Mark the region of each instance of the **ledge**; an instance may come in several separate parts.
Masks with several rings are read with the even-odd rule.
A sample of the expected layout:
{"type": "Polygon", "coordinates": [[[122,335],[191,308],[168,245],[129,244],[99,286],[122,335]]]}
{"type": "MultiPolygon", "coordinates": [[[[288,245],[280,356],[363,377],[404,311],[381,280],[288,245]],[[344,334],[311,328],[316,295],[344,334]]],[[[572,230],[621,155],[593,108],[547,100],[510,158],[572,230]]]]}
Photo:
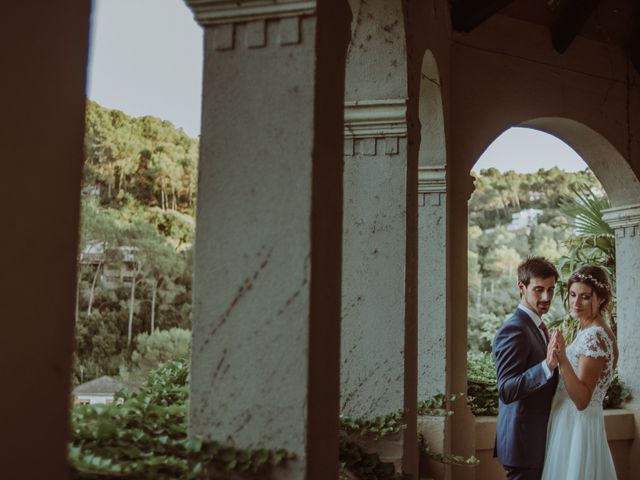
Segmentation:
{"type": "Polygon", "coordinates": [[[635,226],[640,224],[640,205],[631,205],[611,208],[603,211],[603,220],[607,223],[614,229],[635,226]]]}
{"type": "Polygon", "coordinates": [[[316,9],[316,0],[310,0],[196,0],[184,0],[194,14],[196,21],[201,25],[210,25],[243,22],[273,18],[281,18],[314,14],[316,9]]]}
{"type": "Polygon", "coordinates": [[[406,111],[406,99],[388,99],[386,100],[369,100],[353,102],[345,102],[344,119],[344,138],[369,138],[402,137],[407,135],[406,111]]]}
{"type": "MultiPolygon", "coordinates": [[[[605,426],[608,441],[612,441],[631,440],[635,438],[635,427],[634,414],[626,409],[604,409],[604,416],[605,426]]],[[[493,450],[495,440],[497,417],[480,416],[476,418],[476,430],[475,434],[476,450],[493,450]]]]}

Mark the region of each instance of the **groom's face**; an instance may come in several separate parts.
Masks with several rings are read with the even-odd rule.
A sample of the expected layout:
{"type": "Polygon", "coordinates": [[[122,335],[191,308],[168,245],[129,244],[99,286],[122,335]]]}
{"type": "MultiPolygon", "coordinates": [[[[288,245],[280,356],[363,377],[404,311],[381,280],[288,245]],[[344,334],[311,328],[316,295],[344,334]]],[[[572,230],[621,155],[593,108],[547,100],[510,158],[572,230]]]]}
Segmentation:
{"type": "Polygon", "coordinates": [[[537,277],[530,278],[529,284],[525,286],[523,282],[518,282],[518,286],[520,290],[521,298],[521,303],[526,307],[534,311],[539,317],[548,312],[554,294],[556,281],[554,277],[543,278],[537,277]]]}

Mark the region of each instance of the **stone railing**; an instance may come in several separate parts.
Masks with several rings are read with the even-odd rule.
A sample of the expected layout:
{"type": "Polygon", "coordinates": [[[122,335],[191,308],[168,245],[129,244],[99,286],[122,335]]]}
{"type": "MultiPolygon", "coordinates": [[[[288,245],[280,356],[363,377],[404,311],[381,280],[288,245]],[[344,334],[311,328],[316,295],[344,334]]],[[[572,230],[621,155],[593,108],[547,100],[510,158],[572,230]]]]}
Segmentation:
{"type": "MultiPolygon", "coordinates": [[[[624,409],[605,410],[605,426],[611,451],[616,468],[618,480],[626,480],[630,479],[629,464],[630,447],[635,435],[634,414],[624,409]]],[[[475,480],[501,480],[506,478],[502,467],[493,456],[497,417],[476,417],[476,431],[475,435],[476,449],[476,456],[481,462],[476,468],[475,480]]]]}

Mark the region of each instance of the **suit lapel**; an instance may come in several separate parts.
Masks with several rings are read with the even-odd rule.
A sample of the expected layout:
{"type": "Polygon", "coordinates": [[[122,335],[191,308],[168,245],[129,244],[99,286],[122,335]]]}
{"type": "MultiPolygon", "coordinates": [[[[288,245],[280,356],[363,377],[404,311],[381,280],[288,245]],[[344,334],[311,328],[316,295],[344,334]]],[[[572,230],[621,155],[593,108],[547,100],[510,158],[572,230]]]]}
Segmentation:
{"type": "Polygon", "coordinates": [[[546,352],[547,347],[542,337],[541,333],[532,320],[526,312],[519,308],[516,311],[516,316],[518,316],[524,324],[530,333],[535,339],[538,345],[539,345],[543,352],[546,352]]]}

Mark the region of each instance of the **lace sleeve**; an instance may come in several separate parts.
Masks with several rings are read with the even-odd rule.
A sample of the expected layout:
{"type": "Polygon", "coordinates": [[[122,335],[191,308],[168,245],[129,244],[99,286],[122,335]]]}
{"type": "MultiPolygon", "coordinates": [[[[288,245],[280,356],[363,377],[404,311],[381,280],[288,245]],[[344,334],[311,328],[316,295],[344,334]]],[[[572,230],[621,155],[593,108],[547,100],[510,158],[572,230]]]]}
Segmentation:
{"type": "Polygon", "coordinates": [[[611,350],[611,347],[609,339],[605,331],[601,328],[593,328],[585,332],[579,354],[583,356],[595,358],[608,358],[611,350]]]}

